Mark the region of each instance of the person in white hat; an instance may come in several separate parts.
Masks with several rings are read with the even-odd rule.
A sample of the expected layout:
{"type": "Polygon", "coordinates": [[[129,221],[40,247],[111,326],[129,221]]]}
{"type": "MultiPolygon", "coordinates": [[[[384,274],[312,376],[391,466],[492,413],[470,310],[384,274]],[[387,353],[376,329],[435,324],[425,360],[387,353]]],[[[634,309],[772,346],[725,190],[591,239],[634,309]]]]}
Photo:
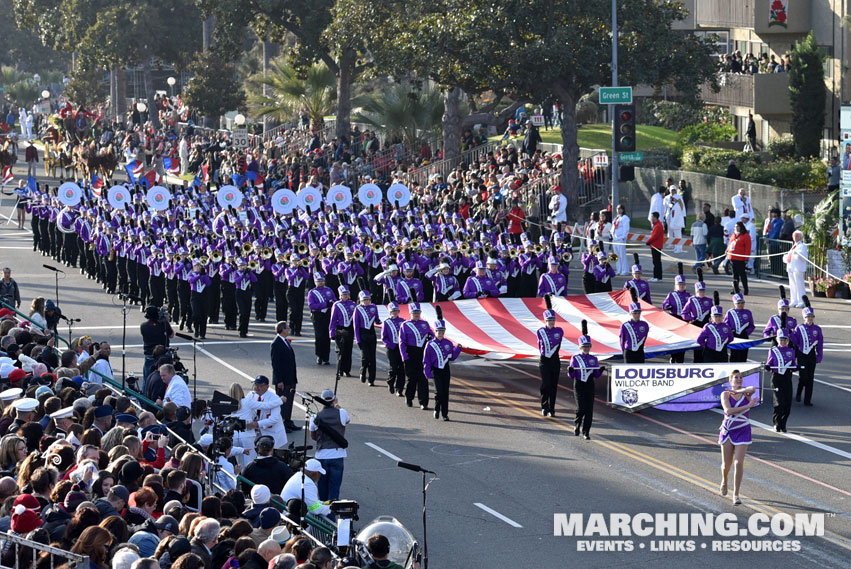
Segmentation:
{"type": "Polygon", "coordinates": [[[315,459],[308,459],[305,464],[304,468],[291,476],[285,485],[281,493],[282,502],[286,503],[292,499],[302,500],[302,491],[304,496],[303,505],[309,513],[316,515],[327,515],[331,513],[330,507],[319,500],[317,483],[326,472],[319,461],[315,459]]]}
{"type": "Polygon", "coordinates": [[[73,413],[74,407],[70,406],[51,413],[50,416],[54,423],[55,429],[55,434],[57,434],[66,435],[70,426],[74,423],[73,413]]]}
{"type": "Polygon", "coordinates": [[[8,433],[16,433],[18,429],[26,423],[34,420],[35,416],[34,410],[38,407],[39,403],[37,399],[27,397],[16,400],[12,405],[15,410],[16,417],[9,427],[8,433]]]}
{"type": "Polygon", "coordinates": [[[21,396],[22,392],[22,388],[11,388],[0,392],[0,409],[5,409],[13,401],[17,399],[21,396]]]}

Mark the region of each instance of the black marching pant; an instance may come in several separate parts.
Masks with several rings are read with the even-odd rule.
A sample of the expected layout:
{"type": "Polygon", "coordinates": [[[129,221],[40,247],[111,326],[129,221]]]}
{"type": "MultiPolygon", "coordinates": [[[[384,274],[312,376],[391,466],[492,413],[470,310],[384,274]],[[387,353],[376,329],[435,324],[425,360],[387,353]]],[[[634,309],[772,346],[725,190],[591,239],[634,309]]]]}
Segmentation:
{"type": "Polygon", "coordinates": [[[224,317],[224,323],[227,330],[232,330],[237,328],[237,315],[236,288],[234,283],[225,281],[221,286],[221,306],[224,317]]]}
{"type": "Polygon", "coordinates": [[[238,328],[240,336],[247,336],[251,310],[252,291],[250,287],[246,290],[240,290],[238,289],[235,291],[236,303],[239,315],[238,328]]]}
{"type": "Polygon", "coordinates": [[[150,297],[149,288],[150,271],[146,264],[141,263],[137,263],[136,272],[137,270],[137,281],[139,289],[139,296],[142,306],[146,306],[150,297]]]}
{"type": "Polygon", "coordinates": [[[681,351],[677,353],[672,353],[670,356],[670,363],[674,364],[675,363],[684,363],[685,357],[685,352],[681,351]]]}
{"type": "MultiPolygon", "coordinates": [[[[115,292],[117,285],[117,264],[115,258],[110,259],[108,256],[104,261],[105,281],[107,292],[111,294],[115,292]]],[[[113,256],[112,252],[109,256],[113,256]]]]}
{"type": "Polygon", "coordinates": [[[583,290],[585,294],[591,294],[595,292],[596,286],[596,280],[594,277],[593,273],[587,272],[583,272],[582,282],[583,286],[583,290]]]}
{"type": "Polygon", "coordinates": [[[344,374],[350,374],[351,370],[352,362],[353,334],[353,328],[351,327],[336,327],[334,341],[335,339],[337,362],[337,373],[341,375],[344,374]]]}
{"type": "Polygon", "coordinates": [[[287,282],[279,282],[275,281],[273,285],[273,291],[275,303],[276,315],[276,322],[287,321],[288,304],[287,297],[287,282]]]}
{"type": "Polygon", "coordinates": [[[360,336],[361,340],[358,344],[360,351],[361,358],[360,379],[363,384],[367,382],[371,385],[374,385],[376,373],[376,334],[374,328],[369,330],[363,329],[360,330],[360,336]]]}
{"type": "Polygon", "coordinates": [[[221,277],[218,273],[211,278],[212,282],[207,288],[208,293],[207,302],[207,306],[208,322],[211,324],[218,324],[219,320],[221,299],[221,277]]]}
{"type": "Polygon", "coordinates": [[[289,326],[294,335],[300,335],[302,327],[305,293],[304,283],[298,287],[289,286],[286,293],[289,316],[289,326]]]}
{"type": "Polygon", "coordinates": [[[442,415],[444,418],[448,417],[449,390],[451,373],[449,363],[442,369],[433,366],[431,370],[435,388],[435,402],[434,407],[435,413],[442,415]]]}
{"type": "Polygon", "coordinates": [[[711,349],[703,349],[703,359],[704,363],[724,363],[728,362],[727,348],[725,347],[723,350],[719,351],[711,349]]]}
{"type": "Polygon", "coordinates": [[[178,322],[180,314],[180,307],[177,278],[166,278],[166,288],[168,307],[168,313],[171,318],[172,322],[178,322]]]}
{"type": "Polygon", "coordinates": [[[314,328],[314,338],[315,353],[316,357],[323,362],[328,362],[330,358],[330,337],[329,332],[330,316],[330,312],[312,311],[311,318],[314,328]]]}
{"type": "Polygon", "coordinates": [[[178,280],[178,294],[180,309],[180,317],[181,323],[185,322],[189,325],[191,325],[192,319],[192,307],[190,302],[191,288],[188,281],[178,280]]]}
{"type": "Polygon", "coordinates": [[[408,358],[404,363],[406,377],[405,394],[407,402],[412,403],[415,393],[420,404],[424,406],[428,406],[429,395],[428,394],[428,384],[423,371],[423,348],[415,346],[407,346],[406,350],[408,358]]]}
{"type": "Polygon", "coordinates": [[[390,392],[402,394],[404,390],[405,380],[405,366],[400,353],[398,346],[391,348],[386,348],[385,352],[387,357],[389,366],[388,375],[388,387],[390,392]]]}
{"type": "Polygon", "coordinates": [[[208,289],[200,293],[192,291],[190,296],[190,300],[192,311],[192,322],[194,329],[195,336],[203,338],[206,334],[207,318],[207,314],[208,298],[207,300],[208,289]]]}
{"type": "Polygon", "coordinates": [[[773,424],[782,430],[786,430],[786,423],[791,411],[792,395],[792,370],[787,370],[785,374],[771,373],[771,383],[773,390],[773,424]]]}
{"type": "Polygon", "coordinates": [[[274,279],[270,270],[263,270],[258,276],[258,281],[256,285],[255,314],[257,320],[265,321],[268,309],[268,305],[272,292],[274,279]]]}
{"type": "Polygon", "coordinates": [[[796,400],[801,400],[802,391],[804,396],[804,403],[811,403],[814,385],[814,374],[816,366],[817,352],[814,346],[808,355],[796,350],[796,355],[798,366],[798,372],[799,379],[797,389],[796,400]]]}
{"type": "Polygon", "coordinates": [[[283,389],[278,389],[276,385],[276,392],[284,401],[281,407],[281,415],[285,425],[290,425],[292,422],[292,410],[295,397],[296,383],[283,383],[283,389]]]}
{"type": "MultiPolygon", "coordinates": [[[[729,349],[729,362],[743,362],[747,361],[749,350],[747,349],[733,349],[731,346],[729,349]]],[[[744,339],[748,339],[748,336],[744,334],[738,334],[734,337],[744,339]]]]}
{"type": "Polygon", "coordinates": [[[586,381],[574,380],[574,394],[577,407],[574,422],[575,428],[580,430],[585,435],[589,434],[593,419],[593,411],[595,391],[595,386],[593,378],[590,378],[586,381]]]}
{"type": "Polygon", "coordinates": [[[64,262],[68,263],[71,267],[75,267],[77,263],[78,251],[77,242],[77,237],[75,233],[60,233],[63,237],[64,262]]]}
{"type": "Polygon", "coordinates": [[[541,355],[539,359],[539,370],[541,378],[541,384],[540,388],[541,398],[541,410],[548,412],[554,412],[554,410],[558,387],[560,370],[560,361],[558,351],[552,357],[546,357],[541,355]]]}
{"type": "Polygon", "coordinates": [[[636,363],[638,364],[645,363],[645,354],[643,346],[638,350],[624,350],[624,363],[636,363]]]}
{"type": "Polygon", "coordinates": [[[166,293],[166,279],[162,274],[158,276],[150,275],[149,282],[150,295],[151,299],[151,305],[161,308],[163,305],[166,293]]]}

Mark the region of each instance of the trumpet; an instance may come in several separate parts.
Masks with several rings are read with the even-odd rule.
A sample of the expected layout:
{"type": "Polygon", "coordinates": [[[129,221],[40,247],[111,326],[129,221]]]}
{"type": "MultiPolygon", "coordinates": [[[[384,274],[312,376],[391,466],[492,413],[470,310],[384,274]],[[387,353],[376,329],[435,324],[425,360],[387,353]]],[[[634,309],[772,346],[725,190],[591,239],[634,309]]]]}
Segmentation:
{"type": "Polygon", "coordinates": [[[573,258],[572,252],[567,251],[569,252],[565,252],[562,256],[562,260],[566,263],[570,263],[573,258]]]}
{"type": "Polygon", "coordinates": [[[466,253],[470,250],[470,246],[469,243],[465,242],[460,245],[460,250],[465,253],[466,253]]]}
{"type": "Polygon", "coordinates": [[[259,263],[257,260],[252,259],[248,264],[249,269],[254,270],[258,269],[259,263]]]}
{"type": "Polygon", "coordinates": [[[254,249],[253,245],[249,242],[244,242],[241,247],[243,254],[247,255],[253,253],[254,249]]]}
{"type": "Polygon", "coordinates": [[[223,257],[222,253],[220,251],[216,250],[217,251],[213,251],[210,255],[210,258],[212,262],[217,263],[221,262],[223,257]]]}
{"type": "Polygon", "coordinates": [[[440,242],[438,242],[434,244],[433,249],[436,252],[438,252],[442,251],[442,246],[440,242]]]}
{"type": "Polygon", "coordinates": [[[400,245],[399,245],[395,248],[395,252],[398,253],[402,253],[404,250],[404,246],[400,245]]]}
{"type": "Polygon", "coordinates": [[[269,247],[265,247],[260,251],[260,256],[264,259],[271,259],[274,253],[272,249],[269,247]]]}
{"type": "Polygon", "coordinates": [[[345,244],[341,241],[336,244],[336,249],[338,252],[342,252],[345,247],[345,244]]]}
{"type": "Polygon", "coordinates": [[[202,265],[206,267],[210,263],[210,259],[207,255],[202,255],[198,261],[202,265]]]}
{"type": "Polygon", "coordinates": [[[510,249],[509,247],[509,256],[512,258],[516,258],[519,256],[519,252],[518,251],[515,247],[511,247],[510,249]]]}
{"type": "Polygon", "coordinates": [[[301,259],[301,265],[306,268],[309,267],[310,263],[310,260],[306,258],[302,258],[304,259],[301,259]]]}
{"type": "Polygon", "coordinates": [[[159,253],[155,253],[154,257],[157,259],[163,259],[164,257],[164,255],[162,253],[158,252],[159,253]]]}
{"type": "Polygon", "coordinates": [[[533,249],[535,253],[535,254],[540,255],[543,251],[544,250],[542,245],[538,244],[536,245],[535,245],[533,249]]]}
{"type": "Polygon", "coordinates": [[[363,253],[359,250],[358,250],[353,253],[353,257],[356,261],[360,261],[363,257],[363,253]]]}
{"type": "Polygon", "coordinates": [[[489,243],[488,243],[484,245],[483,248],[484,253],[489,253],[492,249],[492,245],[489,243]]]}
{"type": "Polygon", "coordinates": [[[307,245],[303,243],[299,243],[297,249],[299,254],[302,255],[306,254],[308,251],[308,247],[307,245]]]}
{"type": "Polygon", "coordinates": [[[381,243],[377,242],[373,242],[371,248],[373,252],[377,253],[381,252],[383,248],[381,243]]]}
{"type": "Polygon", "coordinates": [[[595,244],[591,247],[590,252],[595,255],[601,251],[600,246],[599,244],[595,244]]]}
{"type": "Polygon", "coordinates": [[[284,256],[284,261],[287,265],[288,264],[291,262],[292,257],[292,253],[286,253],[284,256]]]}
{"type": "Polygon", "coordinates": [[[410,243],[410,247],[413,249],[419,249],[421,243],[419,239],[412,239],[410,243]]]}
{"type": "Polygon", "coordinates": [[[610,263],[617,263],[617,262],[619,258],[615,253],[610,253],[608,257],[609,264],[610,263]]]}

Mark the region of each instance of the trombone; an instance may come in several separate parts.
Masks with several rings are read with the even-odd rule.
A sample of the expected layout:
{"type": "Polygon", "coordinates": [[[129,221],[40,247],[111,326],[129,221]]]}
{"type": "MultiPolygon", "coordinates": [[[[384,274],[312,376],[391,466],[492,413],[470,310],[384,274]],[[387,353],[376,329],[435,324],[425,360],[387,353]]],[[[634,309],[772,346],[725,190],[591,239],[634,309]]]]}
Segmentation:
{"type": "Polygon", "coordinates": [[[612,252],[608,255],[608,259],[607,259],[609,263],[617,263],[618,259],[619,259],[618,255],[612,252]]]}
{"type": "Polygon", "coordinates": [[[466,253],[470,250],[470,246],[468,242],[465,242],[460,245],[460,250],[465,253],[466,253]]]}
{"type": "Polygon", "coordinates": [[[220,251],[216,250],[210,254],[210,260],[215,263],[218,263],[222,261],[223,257],[222,253],[220,251]]]}
{"type": "Polygon", "coordinates": [[[252,259],[248,264],[249,269],[254,270],[258,269],[259,263],[256,259],[252,259]]]}
{"type": "Polygon", "coordinates": [[[253,245],[249,242],[244,242],[241,247],[243,254],[247,255],[253,253],[254,249],[253,245]]]}
{"type": "Polygon", "coordinates": [[[371,248],[374,253],[379,253],[381,252],[383,248],[382,244],[377,241],[375,241],[374,243],[373,241],[371,248]]]}
{"type": "Polygon", "coordinates": [[[442,246],[440,242],[438,242],[434,244],[433,249],[436,252],[438,252],[442,251],[442,246]]]}
{"type": "Polygon", "coordinates": [[[271,259],[274,253],[272,249],[269,247],[265,247],[261,249],[260,256],[264,259],[271,259]]]}
{"type": "Polygon", "coordinates": [[[573,256],[572,252],[568,251],[562,255],[562,258],[563,262],[568,263],[572,262],[573,256]]]}
{"type": "Polygon", "coordinates": [[[304,259],[301,259],[301,265],[306,268],[309,267],[310,263],[310,260],[306,258],[302,258],[304,259]]]}
{"type": "Polygon", "coordinates": [[[362,257],[363,259],[363,254],[360,250],[356,250],[353,254],[353,258],[357,261],[361,261],[362,257]]]}
{"type": "Polygon", "coordinates": [[[344,250],[345,246],[345,244],[341,241],[336,244],[336,249],[338,252],[342,252],[344,250]]]}
{"type": "Polygon", "coordinates": [[[536,255],[540,255],[543,251],[544,250],[542,245],[538,244],[536,244],[533,249],[536,255]]]}
{"type": "Polygon", "coordinates": [[[299,243],[297,247],[298,252],[300,255],[304,255],[308,252],[308,248],[306,244],[304,243],[299,243]]]}
{"type": "Polygon", "coordinates": [[[420,247],[421,241],[418,239],[413,239],[410,243],[410,247],[413,249],[419,249],[420,247]]]}

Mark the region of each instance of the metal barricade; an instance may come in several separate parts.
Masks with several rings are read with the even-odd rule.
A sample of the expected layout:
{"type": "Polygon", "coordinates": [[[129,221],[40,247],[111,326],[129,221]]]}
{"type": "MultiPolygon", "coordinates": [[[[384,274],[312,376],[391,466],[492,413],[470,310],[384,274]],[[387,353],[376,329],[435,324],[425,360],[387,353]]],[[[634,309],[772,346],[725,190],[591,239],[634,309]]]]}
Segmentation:
{"type": "Polygon", "coordinates": [[[6,552],[10,548],[14,548],[15,552],[14,559],[14,565],[0,565],[0,567],[12,569],[31,569],[35,567],[40,553],[45,553],[50,556],[50,568],[65,564],[71,569],[89,569],[90,565],[89,557],[46,545],[18,536],[7,533],[0,532],[0,548],[4,552],[3,557],[7,558],[6,552]]]}
{"type": "Polygon", "coordinates": [[[793,244],[793,242],[774,239],[767,239],[760,235],[757,238],[757,255],[761,255],[772,254],[770,258],[759,257],[754,261],[756,278],[772,278],[786,280],[788,277],[786,269],[786,265],[783,261],[783,255],[777,253],[785,254],[790,250],[793,244]]]}

